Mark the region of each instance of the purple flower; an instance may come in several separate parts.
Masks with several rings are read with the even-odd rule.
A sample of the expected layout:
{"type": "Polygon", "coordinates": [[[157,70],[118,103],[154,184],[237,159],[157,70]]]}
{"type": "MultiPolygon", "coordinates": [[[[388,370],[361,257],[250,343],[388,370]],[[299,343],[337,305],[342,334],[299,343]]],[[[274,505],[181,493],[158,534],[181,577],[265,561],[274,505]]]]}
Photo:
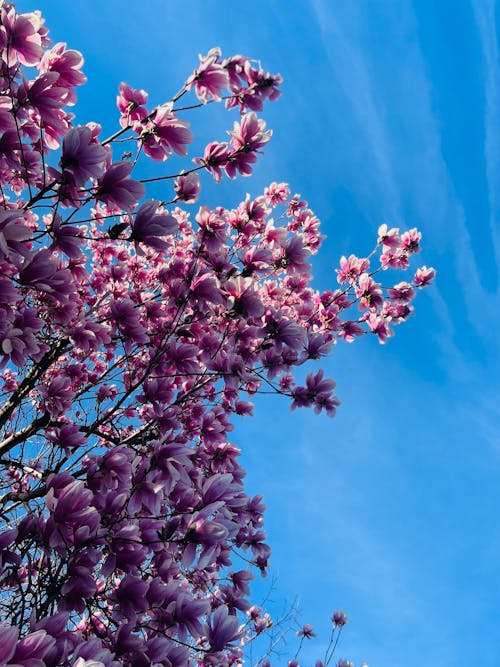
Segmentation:
{"type": "Polygon", "coordinates": [[[61,251],[70,258],[74,259],[79,258],[82,254],[82,243],[80,239],[81,233],[80,229],[74,226],[68,225],[62,225],[62,220],[60,215],[54,214],[50,228],[54,239],[52,247],[61,251]]]}
{"type": "Polygon", "coordinates": [[[136,180],[129,178],[131,172],[133,168],[133,163],[128,161],[122,161],[112,164],[98,181],[98,186],[96,198],[109,204],[113,204],[125,211],[131,211],[139,199],[143,197],[145,193],[145,188],[143,184],[136,180]]]}
{"type": "Polygon", "coordinates": [[[143,562],[148,552],[148,547],[143,543],[138,526],[131,523],[121,524],[118,528],[114,530],[111,541],[110,550],[112,555],[103,568],[103,574],[108,574],[115,566],[127,573],[131,573],[135,571],[137,566],[143,562]]]}
{"type": "Polygon", "coordinates": [[[301,630],[297,632],[297,636],[307,638],[305,639],[310,639],[317,636],[315,632],[314,631],[313,626],[309,624],[305,624],[301,629],[301,630]]]}
{"type": "Polygon", "coordinates": [[[386,319],[380,316],[375,313],[371,313],[366,320],[371,332],[377,335],[380,344],[385,344],[386,340],[390,337],[394,335],[394,333],[390,328],[388,323],[386,319]]]}
{"type": "Polygon", "coordinates": [[[58,72],[49,72],[42,74],[28,84],[28,97],[29,101],[37,111],[45,128],[47,125],[55,127],[59,126],[61,131],[65,129],[65,125],[62,119],[65,114],[61,110],[64,105],[68,103],[69,99],[69,92],[67,88],[58,84],[60,76],[58,72]]]}
{"type": "Polygon", "coordinates": [[[341,403],[337,398],[332,395],[335,387],[335,382],[330,379],[324,379],[322,369],[316,373],[309,373],[306,379],[306,387],[300,386],[293,389],[291,393],[293,397],[292,410],[298,407],[307,407],[314,405],[315,413],[319,413],[324,409],[331,418],[335,415],[336,407],[341,403]]]}
{"type": "Polygon", "coordinates": [[[73,665],[73,667],[105,667],[105,664],[103,662],[91,659],[92,660],[85,660],[84,658],[80,657],[79,657],[73,665]]]}
{"type": "Polygon", "coordinates": [[[23,211],[18,209],[11,209],[13,210],[0,211],[0,259],[2,255],[11,261],[15,261],[18,256],[24,257],[28,255],[28,250],[24,242],[31,238],[32,234],[31,230],[21,221],[23,211]]]}
{"type": "Polygon", "coordinates": [[[121,581],[118,587],[111,596],[111,600],[115,602],[124,618],[135,622],[138,613],[145,612],[148,608],[148,603],[146,597],[150,583],[144,581],[138,577],[133,575],[127,575],[121,581]]]}
{"type": "Polygon", "coordinates": [[[283,255],[280,261],[281,266],[286,269],[287,273],[292,273],[297,272],[304,273],[308,273],[311,267],[307,260],[308,260],[311,254],[310,250],[304,245],[304,239],[298,236],[295,236],[288,240],[283,248],[283,255]]]}
{"type": "Polygon", "coordinates": [[[394,228],[388,229],[388,224],[382,224],[378,229],[378,236],[377,243],[383,245],[384,251],[392,250],[393,251],[400,247],[401,241],[399,234],[399,228],[394,228]]]}
{"type": "Polygon", "coordinates": [[[43,386],[40,391],[43,397],[45,409],[49,412],[52,418],[56,418],[66,412],[71,406],[74,394],[70,387],[70,380],[62,375],[53,379],[48,386],[43,386]]]}
{"type": "Polygon", "coordinates": [[[334,610],[331,620],[335,627],[342,627],[347,624],[348,620],[346,612],[342,610],[336,610],[335,612],[334,610]]]}
{"type": "Polygon", "coordinates": [[[93,141],[91,128],[84,126],[80,126],[75,128],[70,129],[63,140],[62,151],[62,155],[60,163],[65,180],[70,182],[74,186],[78,187],[84,185],[89,178],[99,178],[103,173],[105,167],[107,156],[107,150],[101,145],[93,141]]]}
{"type": "Polygon", "coordinates": [[[137,211],[132,227],[132,233],[130,237],[135,243],[136,251],[142,254],[138,246],[139,243],[143,243],[147,246],[159,251],[165,250],[169,247],[169,243],[161,238],[162,237],[174,234],[178,227],[177,220],[172,216],[162,213],[157,213],[159,202],[155,200],[147,200],[137,211]]]}
{"type": "Polygon", "coordinates": [[[412,228],[414,229],[409,230],[401,235],[401,247],[409,254],[417,253],[420,252],[420,243],[422,235],[416,228],[412,228]]]}
{"type": "Polygon", "coordinates": [[[7,664],[12,656],[13,656],[19,635],[19,629],[16,627],[10,626],[5,623],[0,623],[0,664],[7,664]]]}
{"type": "Polygon", "coordinates": [[[199,519],[191,525],[187,534],[187,539],[195,543],[210,546],[223,542],[228,536],[228,529],[220,523],[203,519],[199,519]]]}
{"type": "Polygon", "coordinates": [[[75,451],[79,447],[83,446],[86,442],[86,438],[80,430],[79,426],[68,423],[59,428],[54,429],[52,433],[47,434],[48,439],[65,451],[66,456],[70,456],[71,452],[75,451]]]}
{"type": "Polygon", "coordinates": [[[340,260],[340,269],[335,269],[338,275],[337,279],[340,284],[348,282],[352,284],[358,276],[367,271],[369,267],[370,263],[368,259],[362,258],[361,259],[352,254],[347,258],[343,255],[340,260]]]}
{"type": "Polygon", "coordinates": [[[110,310],[111,315],[118,327],[122,336],[139,344],[144,344],[150,341],[144,326],[140,323],[140,315],[138,311],[131,300],[127,299],[112,302],[110,310]]]}
{"type": "Polygon", "coordinates": [[[220,606],[215,611],[208,622],[206,635],[211,647],[212,651],[220,651],[228,647],[229,644],[239,638],[240,634],[238,618],[233,615],[229,615],[228,610],[226,606],[220,606]]]}
{"type": "Polygon", "coordinates": [[[62,301],[66,301],[74,291],[71,274],[68,269],[59,269],[57,265],[52,258],[52,254],[49,249],[42,249],[35,254],[30,261],[25,264],[20,272],[19,277],[21,284],[44,292],[62,301]]]}

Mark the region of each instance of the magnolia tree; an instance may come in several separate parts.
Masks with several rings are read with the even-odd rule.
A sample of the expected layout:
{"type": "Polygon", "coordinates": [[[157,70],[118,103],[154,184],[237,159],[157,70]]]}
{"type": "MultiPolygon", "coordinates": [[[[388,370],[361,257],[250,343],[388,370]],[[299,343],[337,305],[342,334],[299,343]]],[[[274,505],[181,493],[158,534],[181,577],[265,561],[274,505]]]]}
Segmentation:
{"type": "MultiPolygon", "coordinates": [[[[246,199],[232,208],[185,207],[198,201],[201,177],[220,179],[248,175],[271,134],[257,113],[279,96],[280,79],[241,54],[223,59],[219,49],[210,50],[174,97],[152,109],[146,92],[121,83],[117,99],[117,132],[105,139],[98,124],[76,125],[70,109],[76,102],[75,88],[85,82],[82,56],[62,43],[51,45],[41,13],[18,14],[13,3],[0,2],[0,590],[0,665],[32,667],[227,666],[244,662],[245,647],[272,626],[270,615],[249,601],[251,579],[268,568],[270,551],[263,528],[263,498],[246,495],[238,447],[230,441],[232,415],[252,415],[252,396],[262,391],[282,395],[294,408],[309,407],[333,417],[338,404],[333,381],[315,369],[301,385],[293,378],[296,368],[327,355],[339,339],[350,342],[371,332],[383,344],[395,326],[409,317],[416,290],[430,283],[435,271],[422,266],[406,283],[393,278],[419,249],[420,233],[380,227],[374,250],[366,257],[341,257],[336,289],[320,293],[311,287],[311,259],[322,243],[318,220],[308,206],[283,183],[271,183],[259,197],[246,199]],[[214,141],[173,175],[160,167],[157,175],[171,186],[169,202],[146,198],[145,181],[131,176],[144,159],[164,164],[173,153],[186,158],[193,136],[185,117],[189,110],[222,100],[237,116],[227,141],[214,141]],[[382,271],[391,285],[382,287],[377,277],[382,271]],[[195,98],[185,105],[179,101],[190,93],[195,98]]],[[[320,666],[329,662],[346,614],[334,615],[332,642],[320,666]]],[[[311,626],[303,626],[298,642],[315,635],[311,626]]],[[[271,647],[258,664],[272,659],[271,647]]]]}

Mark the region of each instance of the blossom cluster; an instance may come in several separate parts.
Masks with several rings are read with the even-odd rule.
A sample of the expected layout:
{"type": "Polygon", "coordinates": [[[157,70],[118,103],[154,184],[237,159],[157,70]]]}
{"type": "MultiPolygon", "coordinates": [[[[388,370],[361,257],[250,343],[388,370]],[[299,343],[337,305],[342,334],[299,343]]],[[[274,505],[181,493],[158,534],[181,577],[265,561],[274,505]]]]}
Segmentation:
{"type": "MultiPolygon", "coordinates": [[[[272,626],[270,615],[250,603],[250,583],[256,573],[266,574],[271,551],[263,528],[263,497],[247,495],[238,447],[230,440],[233,415],[252,415],[252,396],[264,390],[284,396],[293,408],[308,407],[333,417],[339,404],[333,381],[312,370],[302,385],[297,379],[304,364],[327,356],[338,341],[373,334],[383,343],[411,313],[414,294],[431,281],[435,271],[421,266],[409,280],[386,287],[376,281],[381,272],[406,270],[419,247],[420,233],[381,227],[371,256],[341,258],[336,289],[322,293],[312,287],[311,260],[322,244],[319,221],[307,204],[283,183],[272,183],[260,196],[247,198],[231,208],[201,206],[192,213],[178,204],[192,205],[200,198],[200,174],[216,179],[248,175],[271,134],[258,114],[266,101],[278,98],[281,79],[240,55],[223,60],[219,48],[204,56],[179,93],[165,103],[150,110],[147,92],[122,84],[117,98],[119,130],[103,140],[99,124],[74,125],[75,88],[85,82],[82,55],[61,43],[51,46],[41,13],[17,14],[14,4],[0,1],[0,522],[0,665],[31,667],[159,667],[224,667],[243,662],[245,646],[272,626]],[[163,162],[174,154],[187,157],[193,136],[176,103],[191,91],[199,99],[192,107],[225,99],[227,110],[241,113],[226,142],[210,141],[185,171],[160,176],[173,184],[170,202],[147,198],[145,183],[132,175],[139,156],[163,162]],[[137,155],[114,160],[113,149],[125,137],[137,146],[137,155]]],[[[343,626],[346,617],[339,611],[333,626],[343,626]]],[[[301,638],[314,636],[311,626],[304,626],[301,638]]]]}

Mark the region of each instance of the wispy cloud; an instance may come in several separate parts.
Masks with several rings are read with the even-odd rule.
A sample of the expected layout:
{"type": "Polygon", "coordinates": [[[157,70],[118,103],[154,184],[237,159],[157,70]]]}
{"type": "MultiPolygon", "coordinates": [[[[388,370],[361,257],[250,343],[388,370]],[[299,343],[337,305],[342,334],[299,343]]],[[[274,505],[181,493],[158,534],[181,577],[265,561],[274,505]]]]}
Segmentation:
{"type": "MultiPolygon", "coordinates": [[[[465,327],[488,343],[494,329],[500,322],[497,314],[491,315],[491,294],[485,292],[480,282],[480,272],[471,241],[472,229],[477,220],[468,220],[444,158],[440,128],[444,119],[438,118],[433,101],[433,90],[427,74],[428,66],[423,56],[417,37],[416,21],[410,4],[384,5],[383,23],[391,49],[386,59],[376,63],[376,50],[369,51],[369,43],[358,24],[367,20],[362,11],[346,16],[343,7],[329,5],[323,0],[314,0],[313,4],[324,49],[339,85],[343,88],[357,122],[358,131],[366,136],[368,148],[360,157],[361,161],[371,160],[373,169],[383,175],[382,180],[373,182],[369,206],[375,201],[382,207],[389,197],[396,221],[408,217],[407,224],[417,224],[426,234],[426,243],[433,242],[436,261],[443,257],[445,251],[452,250],[454,267],[445,267],[448,278],[447,289],[453,289],[453,293],[447,294],[442,282],[439,309],[435,312],[443,331],[465,327]],[[466,321],[459,321],[446,304],[454,301],[465,309],[466,321]],[[454,272],[455,284],[450,279],[454,272]]],[[[488,61],[490,65],[488,77],[488,168],[493,218],[500,214],[500,202],[495,191],[500,177],[500,137],[493,120],[499,118],[498,61],[493,29],[487,15],[484,19],[485,39],[488,38],[488,61]]],[[[362,193],[364,186],[359,172],[352,175],[349,187],[362,193]]],[[[461,356],[460,347],[452,350],[450,340],[440,337],[446,355],[461,356]]],[[[465,367],[467,360],[462,358],[461,366],[465,367]]],[[[349,4],[349,11],[358,4],[349,4]]],[[[493,237],[498,240],[498,230],[493,237]]]]}
{"type": "Polygon", "coordinates": [[[485,80],[486,102],[485,125],[486,132],[485,149],[490,207],[490,227],[495,249],[497,268],[500,267],[500,169],[500,133],[499,129],[500,111],[500,57],[496,27],[495,4],[494,0],[474,0],[473,5],[474,15],[479,31],[485,65],[485,80]]]}
{"type": "Polygon", "coordinates": [[[360,132],[365,136],[376,164],[375,174],[380,177],[380,189],[384,194],[382,204],[387,215],[395,219],[401,218],[400,199],[396,179],[394,173],[391,147],[383,117],[383,101],[377,96],[373,80],[367,68],[367,64],[359,47],[351,42],[328,4],[323,0],[313,0],[312,7],[316,18],[318,30],[329,65],[350,104],[352,112],[356,118],[360,132]]]}

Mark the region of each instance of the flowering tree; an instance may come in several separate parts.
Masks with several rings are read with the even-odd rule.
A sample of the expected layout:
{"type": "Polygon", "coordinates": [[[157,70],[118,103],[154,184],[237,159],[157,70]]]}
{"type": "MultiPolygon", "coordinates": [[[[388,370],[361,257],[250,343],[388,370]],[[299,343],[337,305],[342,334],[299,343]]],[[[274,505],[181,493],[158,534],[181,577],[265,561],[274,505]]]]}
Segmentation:
{"type": "MultiPolygon", "coordinates": [[[[211,49],[175,96],[157,108],[149,108],[147,92],[121,84],[117,100],[119,126],[113,137],[102,138],[100,125],[75,126],[69,108],[76,103],[75,88],[85,82],[81,55],[60,42],[51,47],[40,13],[19,14],[9,1],[0,4],[0,627],[0,665],[32,667],[220,666],[242,663],[245,646],[272,625],[269,615],[249,601],[249,584],[255,572],[266,573],[270,552],[263,529],[263,498],[246,495],[237,446],[229,441],[232,415],[252,415],[251,397],[262,390],[286,397],[293,408],[308,407],[333,416],[338,405],[333,382],[320,371],[310,372],[303,386],[295,382],[294,369],[328,354],[339,339],[350,342],[371,332],[384,344],[395,326],[409,317],[416,290],[430,283],[435,271],[422,266],[409,281],[383,288],[376,275],[408,269],[410,257],[419,250],[420,233],[381,227],[373,252],[367,257],[341,257],[336,289],[320,293],[311,287],[311,258],[322,245],[318,218],[285,184],[272,183],[261,195],[232,207],[185,209],[198,200],[201,174],[216,180],[248,175],[271,135],[257,112],[279,96],[280,76],[266,73],[249,58],[237,55],[223,60],[219,49],[211,49]],[[131,177],[134,169],[146,158],[163,164],[173,153],[186,158],[193,136],[182,113],[220,100],[240,114],[226,141],[213,141],[179,173],[158,172],[172,186],[170,202],[146,198],[145,181],[131,177]],[[238,570],[233,564],[235,554],[242,555],[249,567],[238,570]],[[181,108],[180,100],[191,92],[198,99],[181,108]]],[[[347,620],[341,611],[332,617],[338,632],[347,620]]],[[[315,636],[311,626],[302,627],[301,640],[315,636]]]]}

